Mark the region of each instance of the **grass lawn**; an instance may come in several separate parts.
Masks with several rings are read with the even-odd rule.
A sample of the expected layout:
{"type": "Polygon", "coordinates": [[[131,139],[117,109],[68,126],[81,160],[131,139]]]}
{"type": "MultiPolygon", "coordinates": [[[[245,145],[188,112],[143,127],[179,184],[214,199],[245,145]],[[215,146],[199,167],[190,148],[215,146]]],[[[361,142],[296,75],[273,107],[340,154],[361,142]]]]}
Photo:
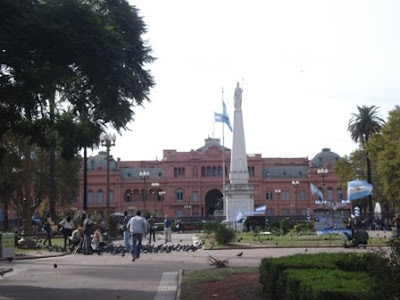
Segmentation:
{"type": "MultiPolygon", "coordinates": [[[[344,243],[344,239],[342,234],[327,234],[319,236],[315,234],[303,234],[299,235],[295,234],[279,235],[261,235],[254,233],[241,232],[236,234],[235,239],[228,245],[220,245],[217,243],[214,235],[205,233],[200,236],[201,240],[203,240],[206,248],[209,249],[214,249],[230,247],[234,248],[235,247],[342,247],[344,243]]],[[[371,237],[368,241],[368,246],[386,246],[386,244],[390,239],[391,235],[389,232],[386,236],[378,237],[371,237]]]]}

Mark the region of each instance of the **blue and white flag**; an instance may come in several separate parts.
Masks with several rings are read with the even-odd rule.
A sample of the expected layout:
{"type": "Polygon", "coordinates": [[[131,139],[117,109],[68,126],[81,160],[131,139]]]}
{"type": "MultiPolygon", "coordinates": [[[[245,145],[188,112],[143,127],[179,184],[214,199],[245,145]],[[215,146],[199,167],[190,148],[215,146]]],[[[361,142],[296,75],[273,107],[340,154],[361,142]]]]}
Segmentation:
{"type": "Polygon", "coordinates": [[[232,126],[231,126],[229,118],[226,107],[224,100],[223,103],[223,113],[214,113],[215,115],[215,121],[217,122],[221,122],[226,124],[231,131],[233,131],[232,126]]]}
{"type": "Polygon", "coordinates": [[[318,200],[320,201],[324,201],[324,197],[322,193],[315,185],[311,184],[310,185],[310,186],[312,194],[317,194],[318,196],[318,200]]]}
{"type": "Polygon", "coordinates": [[[352,181],[348,182],[348,188],[347,192],[348,200],[354,200],[368,196],[372,194],[373,186],[369,183],[365,181],[361,181],[355,180],[357,181],[352,181]]]}
{"type": "Polygon", "coordinates": [[[265,212],[266,210],[266,205],[262,205],[264,206],[260,206],[256,208],[256,212],[265,212]]]}

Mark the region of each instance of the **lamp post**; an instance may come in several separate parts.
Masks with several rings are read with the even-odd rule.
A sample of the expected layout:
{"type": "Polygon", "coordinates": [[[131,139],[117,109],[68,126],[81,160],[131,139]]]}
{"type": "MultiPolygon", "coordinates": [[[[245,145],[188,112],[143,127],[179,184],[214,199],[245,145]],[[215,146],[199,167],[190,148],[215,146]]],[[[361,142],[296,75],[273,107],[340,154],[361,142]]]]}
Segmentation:
{"type": "Polygon", "coordinates": [[[157,212],[156,214],[157,208],[157,203],[159,196],[159,184],[158,182],[154,182],[152,183],[151,184],[152,188],[154,188],[154,192],[156,197],[155,198],[154,212],[157,217],[157,212]]]}
{"type": "Polygon", "coordinates": [[[143,181],[143,188],[142,199],[144,203],[144,210],[146,210],[147,193],[146,188],[146,180],[149,179],[150,175],[151,174],[147,171],[141,171],[139,174],[140,177],[143,181]]]}
{"type": "Polygon", "coordinates": [[[161,200],[162,202],[162,212],[161,216],[163,216],[164,212],[164,198],[166,194],[166,191],[159,191],[160,202],[161,200]]]}
{"type": "Polygon", "coordinates": [[[325,201],[324,189],[325,183],[325,177],[326,177],[328,173],[328,169],[326,168],[319,168],[318,170],[317,168],[317,173],[320,177],[321,176],[322,191],[322,195],[324,198],[325,201]]]}
{"type": "Polygon", "coordinates": [[[280,216],[279,205],[280,196],[282,191],[279,189],[275,189],[275,191],[274,191],[277,197],[277,201],[278,199],[277,203],[278,217],[280,216]]]}
{"type": "Polygon", "coordinates": [[[295,206],[294,204],[295,210],[295,217],[297,217],[297,209],[298,193],[298,188],[300,184],[300,182],[296,180],[297,181],[293,180],[291,183],[292,185],[295,189],[295,206]]]}
{"type": "Polygon", "coordinates": [[[101,145],[106,147],[107,154],[106,159],[106,168],[107,172],[106,179],[106,212],[107,218],[109,217],[110,213],[110,158],[111,160],[110,153],[110,147],[115,146],[115,142],[116,138],[115,134],[103,133],[100,136],[101,145]]]}

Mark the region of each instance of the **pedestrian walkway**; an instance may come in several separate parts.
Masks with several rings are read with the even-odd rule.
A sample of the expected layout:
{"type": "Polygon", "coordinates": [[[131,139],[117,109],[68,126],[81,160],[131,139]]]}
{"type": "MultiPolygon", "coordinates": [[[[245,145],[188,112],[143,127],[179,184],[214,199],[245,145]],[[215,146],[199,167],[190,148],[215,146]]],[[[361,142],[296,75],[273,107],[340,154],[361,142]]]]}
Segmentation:
{"type": "Polygon", "coordinates": [[[177,272],[164,272],[163,275],[155,297],[154,300],[173,300],[177,299],[178,281],[178,277],[179,273],[177,272]]]}

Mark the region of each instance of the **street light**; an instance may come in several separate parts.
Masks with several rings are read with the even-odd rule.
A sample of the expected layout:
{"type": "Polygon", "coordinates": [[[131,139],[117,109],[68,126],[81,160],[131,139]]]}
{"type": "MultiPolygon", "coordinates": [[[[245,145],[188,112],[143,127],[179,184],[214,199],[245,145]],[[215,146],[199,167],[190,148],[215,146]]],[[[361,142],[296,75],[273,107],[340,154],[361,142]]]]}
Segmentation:
{"type": "Polygon", "coordinates": [[[292,184],[292,185],[295,189],[295,215],[297,218],[297,209],[298,193],[298,188],[300,184],[300,182],[298,181],[293,180],[291,184],[292,184]]]}
{"type": "Polygon", "coordinates": [[[101,145],[106,147],[107,154],[106,159],[106,163],[107,167],[106,168],[107,172],[106,193],[106,214],[108,218],[110,214],[110,162],[111,158],[110,153],[110,148],[115,145],[116,136],[113,134],[105,133],[103,132],[100,136],[101,145]]]}
{"type": "Polygon", "coordinates": [[[280,216],[279,205],[279,199],[282,191],[279,189],[275,189],[275,191],[274,191],[277,197],[278,202],[277,203],[278,217],[280,216]]]}
{"type": "Polygon", "coordinates": [[[317,168],[317,173],[320,177],[321,175],[322,181],[322,195],[325,200],[324,190],[325,182],[325,177],[326,177],[328,173],[328,169],[326,168],[319,168],[318,170],[317,168]]]}
{"type": "Polygon", "coordinates": [[[146,180],[149,179],[150,175],[149,171],[141,171],[139,174],[140,177],[143,181],[143,188],[142,199],[144,203],[144,210],[146,210],[147,193],[146,188],[146,180]]]}
{"type": "Polygon", "coordinates": [[[164,214],[164,201],[163,201],[166,194],[166,191],[159,191],[160,201],[162,201],[162,212],[163,214],[161,216],[164,214]]]}
{"type": "Polygon", "coordinates": [[[155,206],[154,211],[156,216],[157,216],[157,212],[156,214],[157,208],[157,203],[159,196],[159,184],[158,182],[155,182],[151,183],[152,188],[154,188],[154,192],[156,196],[155,199],[155,206]]]}

